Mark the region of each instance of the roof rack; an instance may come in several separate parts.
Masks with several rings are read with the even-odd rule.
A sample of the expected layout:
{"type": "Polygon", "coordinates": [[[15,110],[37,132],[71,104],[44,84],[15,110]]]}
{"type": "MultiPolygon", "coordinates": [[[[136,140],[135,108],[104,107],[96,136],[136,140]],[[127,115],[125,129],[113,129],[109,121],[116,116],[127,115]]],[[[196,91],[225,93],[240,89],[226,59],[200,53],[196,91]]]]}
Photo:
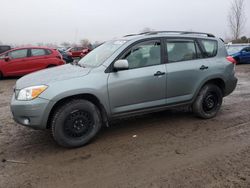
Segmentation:
{"type": "Polygon", "coordinates": [[[213,34],[201,32],[185,31],[148,31],[150,32],[145,32],[137,34],[132,34],[124,36],[125,37],[140,35],[153,35],[163,33],[170,33],[184,35],[193,34],[204,35],[208,37],[212,37],[214,38],[215,36],[213,34]]]}

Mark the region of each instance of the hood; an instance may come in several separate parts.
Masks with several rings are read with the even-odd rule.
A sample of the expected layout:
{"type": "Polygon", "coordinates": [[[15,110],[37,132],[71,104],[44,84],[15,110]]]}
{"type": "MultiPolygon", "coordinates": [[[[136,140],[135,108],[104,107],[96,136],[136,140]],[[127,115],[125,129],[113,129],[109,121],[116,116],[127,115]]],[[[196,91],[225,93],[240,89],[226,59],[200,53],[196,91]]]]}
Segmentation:
{"type": "Polygon", "coordinates": [[[48,85],[48,84],[56,81],[60,81],[73,78],[79,77],[87,75],[90,71],[91,69],[78,66],[70,64],[65,64],[67,65],[63,65],[51,68],[46,69],[33,73],[27,75],[17,80],[16,85],[16,89],[21,89],[27,87],[38,85],[48,85]]]}

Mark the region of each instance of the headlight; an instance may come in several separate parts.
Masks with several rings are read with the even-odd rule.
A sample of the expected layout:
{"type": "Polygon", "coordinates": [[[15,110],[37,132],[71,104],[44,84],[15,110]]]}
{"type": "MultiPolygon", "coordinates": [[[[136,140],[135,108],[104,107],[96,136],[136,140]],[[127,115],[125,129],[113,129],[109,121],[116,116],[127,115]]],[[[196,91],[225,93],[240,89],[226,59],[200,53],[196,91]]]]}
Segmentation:
{"type": "Polygon", "coordinates": [[[38,86],[34,86],[25,88],[20,90],[17,96],[17,100],[26,100],[24,101],[35,99],[37,97],[49,87],[45,85],[40,85],[38,86]]]}

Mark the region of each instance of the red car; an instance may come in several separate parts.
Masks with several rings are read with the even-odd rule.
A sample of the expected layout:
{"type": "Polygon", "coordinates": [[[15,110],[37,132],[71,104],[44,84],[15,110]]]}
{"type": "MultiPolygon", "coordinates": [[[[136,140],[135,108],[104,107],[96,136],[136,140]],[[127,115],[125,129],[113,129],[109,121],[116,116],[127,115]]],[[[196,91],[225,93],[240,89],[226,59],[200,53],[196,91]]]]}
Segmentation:
{"type": "Polygon", "coordinates": [[[71,53],[73,58],[81,58],[85,56],[85,55],[91,51],[89,48],[79,47],[73,47],[69,49],[66,51],[71,53]]]}
{"type": "Polygon", "coordinates": [[[15,76],[22,76],[29,73],[50,67],[55,66],[61,65],[65,64],[60,53],[56,50],[48,48],[34,47],[30,47],[26,48],[18,48],[10,50],[1,54],[0,55],[0,78],[2,77],[15,76]]]}

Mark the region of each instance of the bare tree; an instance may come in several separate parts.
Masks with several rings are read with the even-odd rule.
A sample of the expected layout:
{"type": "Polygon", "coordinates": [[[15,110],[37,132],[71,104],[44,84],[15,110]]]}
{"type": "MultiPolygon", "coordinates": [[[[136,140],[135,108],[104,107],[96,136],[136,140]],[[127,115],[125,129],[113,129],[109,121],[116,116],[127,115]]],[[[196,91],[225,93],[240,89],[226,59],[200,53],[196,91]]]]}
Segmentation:
{"type": "Polygon", "coordinates": [[[229,26],[234,39],[235,40],[237,40],[239,38],[243,31],[245,26],[246,20],[244,13],[244,10],[245,0],[235,0],[231,2],[231,8],[228,17],[229,26]]]}

